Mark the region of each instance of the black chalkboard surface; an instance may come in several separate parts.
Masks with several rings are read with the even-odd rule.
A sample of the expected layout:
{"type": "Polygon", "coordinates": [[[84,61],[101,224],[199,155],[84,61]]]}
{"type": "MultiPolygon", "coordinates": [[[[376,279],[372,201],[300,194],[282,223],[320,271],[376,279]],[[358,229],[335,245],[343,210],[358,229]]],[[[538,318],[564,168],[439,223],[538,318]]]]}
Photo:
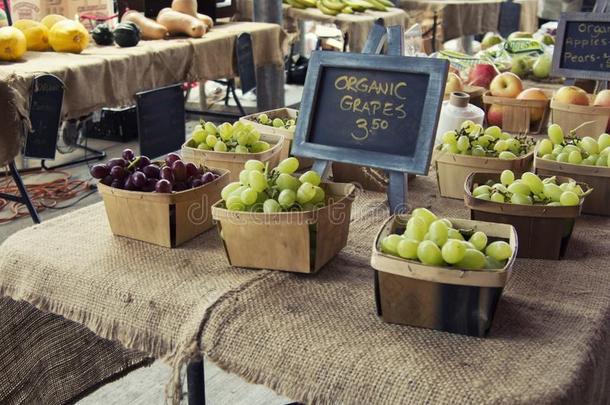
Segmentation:
{"type": "Polygon", "coordinates": [[[563,13],[559,22],[556,39],[556,46],[553,59],[553,71],[555,75],[575,78],[605,80],[610,80],[610,14],[592,13],[563,13]]]}
{"type": "Polygon", "coordinates": [[[426,174],[428,170],[436,127],[442,101],[448,67],[448,61],[440,59],[397,56],[341,53],[317,51],[311,57],[292,151],[294,155],[361,165],[402,172],[426,174]]]}
{"type": "Polygon", "coordinates": [[[178,84],[136,94],[139,143],[140,147],[140,153],[151,158],[155,158],[180,149],[185,139],[185,115],[184,98],[181,85],[178,84]]]}
{"type": "Polygon", "coordinates": [[[500,5],[500,13],[498,21],[498,32],[504,37],[508,37],[512,33],[519,30],[520,26],[521,12],[521,4],[516,3],[512,0],[505,0],[500,5]]]}
{"type": "Polygon", "coordinates": [[[34,78],[32,86],[30,102],[30,114],[31,130],[28,132],[23,153],[24,157],[36,159],[53,160],[55,156],[59,126],[61,118],[61,112],[64,90],[64,85],[62,81],[54,75],[44,74],[34,78]]]}

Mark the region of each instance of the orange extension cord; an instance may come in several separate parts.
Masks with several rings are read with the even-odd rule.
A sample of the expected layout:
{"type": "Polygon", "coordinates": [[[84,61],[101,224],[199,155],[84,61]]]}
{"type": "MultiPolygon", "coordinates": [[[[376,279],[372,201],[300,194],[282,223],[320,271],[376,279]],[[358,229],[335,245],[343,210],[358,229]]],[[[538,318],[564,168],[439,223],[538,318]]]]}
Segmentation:
{"type": "MultiPolygon", "coordinates": [[[[48,209],[60,209],[69,207],[70,205],[59,207],[56,205],[60,202],[73,199],[87,191],[91,191],[87,194],[82,196],[77,202],[95,192],[91,187],[88,180],[81,180],[71,179],[70,173],[62,171],[54,171],[41,170],[22,174],[24,181],[29,176],[45,173],[56,175],[60,174],[61,177],[49,182],[26,185],[27,191],[34,206],[38,212],[48,209]]],[[[24,216],[29,216],[29,212],[24,204],[10,201],[0,198],[0,214],[6,208],[12,212],[9,216],[0,217],[0,225],[24,216]]],[[[3,178],[0,178],[0,193],[12,194],[18,196],[19,191],[7,168],[3,178]]]]}

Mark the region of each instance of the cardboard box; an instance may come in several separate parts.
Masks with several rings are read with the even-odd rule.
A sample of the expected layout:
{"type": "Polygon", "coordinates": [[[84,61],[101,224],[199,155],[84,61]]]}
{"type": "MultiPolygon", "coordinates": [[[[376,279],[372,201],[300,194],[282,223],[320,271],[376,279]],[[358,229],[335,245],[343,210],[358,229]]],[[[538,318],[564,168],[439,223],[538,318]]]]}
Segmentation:
{"type": "MultiPolygon", "coordinates": [[[[13,20],[26,19],[31,19],[39,21],[48,14],[58,14],[66,17],[72,20],[75,16],[88,15],[105,18],[114,14],[114,8],[112,0],[12,0],[11,9],[13,20]]],[[[88,29],[92,28],[91,23],[87,20],[81,20],[88,29]]]]}

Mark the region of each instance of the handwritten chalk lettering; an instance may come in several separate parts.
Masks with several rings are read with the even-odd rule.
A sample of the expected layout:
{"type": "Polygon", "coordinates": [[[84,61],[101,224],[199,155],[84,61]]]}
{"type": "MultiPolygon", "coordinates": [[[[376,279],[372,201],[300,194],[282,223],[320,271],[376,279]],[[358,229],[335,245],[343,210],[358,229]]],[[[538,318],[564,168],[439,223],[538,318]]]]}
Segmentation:
{"type": "Polygon", "coordinates": [[[335,89],[342,91],[349,91],[357,93],[361,93],[391,96],[395,97],[401,100],[405,100],[406,98],[403,93],[408,84],[404,82],[395,83],[391,82],[379,82],[374,80],[370,80],[365,77],[360,78],[353,76],[344,75],[339,77],[335,81],[335,89]]]}
{"type": "Polygon", "coordinates": [[[610,27],[599,24],[582,23],[578,25],[578,31],[582,33],[586,33],[590,35],[595,39],[601,35],[610,34],[610,27]]]}
{"type": "Polygon", "coordinates": [[[582,55],[574,54],[570,52],[565,52],[564,55],[564,60],[574,63],[585,63],[594,62],[599,58],[594,55],[590,54],[586,55],[582,55]]]}
{"type": "Polygon", "coordinates": [[[565,44],[573,47],[580,48],[593,47],[600,46],[598,47],[605,46],[603,47],[610,45],[610,39],[606,38],[597,38],[577,39],[569,37],[565,40],[565,44]]]}

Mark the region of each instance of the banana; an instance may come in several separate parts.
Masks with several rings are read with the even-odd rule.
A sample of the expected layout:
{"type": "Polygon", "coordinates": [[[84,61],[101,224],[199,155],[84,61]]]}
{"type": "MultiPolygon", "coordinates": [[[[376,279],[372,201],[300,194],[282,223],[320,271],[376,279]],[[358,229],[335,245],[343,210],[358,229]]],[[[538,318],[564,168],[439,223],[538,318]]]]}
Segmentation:
{"type": "Polygon", "coordinates": [[[387,11],[387,7],[377,0],[367,0],[372,6],[373,9],[379,11],[387,11]]]}
{"type": "Polygon", "coordinates": [[[366,9],[373,8],[372,4],[367,1],[363,0],[343,0],[344,4],[350,7],[355,11],[362,12],[366,10],[366,9]]]}
{"type": "Polygon", "coordinates": [[[335,10],[340,12],[345,6],[341,1],[327,0],[322,0],[322,2],[323,6],[331,10],[335,10]]]}
{"type": "Polygon", "coordinates": [[[385,6],[389,8],[392,8],[396,5],[389,0],[376,0],[381,3],[385,6]]]}
{"type": "Polygon", "coordinates": [[[288,4],[293,7],[299,9],[303,9],[307,8],[307,7],[300,3],[296,0],[286,0],[287,4],[288,4]]]}
{"type": "Polygon", "coordinates": [[[322,0],[317,0],[317,7],[323,14],[332,16],[336,16],[339,12],[339,10],[335,10],[327,8],[322,2],[322,0]]]}
{"type": "Polygon", "coordinates": [[[341,11],[342,13],[349,14],[354,14],[354,10],[350,7],[348,6],[344,6],[344,7],[341,11]]]}
{"type": "Polygon", "coordinates": [[[316,1],[314,0],[294,0],[297,1],[302,5],[305,7],[315,8],[316,6],[316,1]]]}

